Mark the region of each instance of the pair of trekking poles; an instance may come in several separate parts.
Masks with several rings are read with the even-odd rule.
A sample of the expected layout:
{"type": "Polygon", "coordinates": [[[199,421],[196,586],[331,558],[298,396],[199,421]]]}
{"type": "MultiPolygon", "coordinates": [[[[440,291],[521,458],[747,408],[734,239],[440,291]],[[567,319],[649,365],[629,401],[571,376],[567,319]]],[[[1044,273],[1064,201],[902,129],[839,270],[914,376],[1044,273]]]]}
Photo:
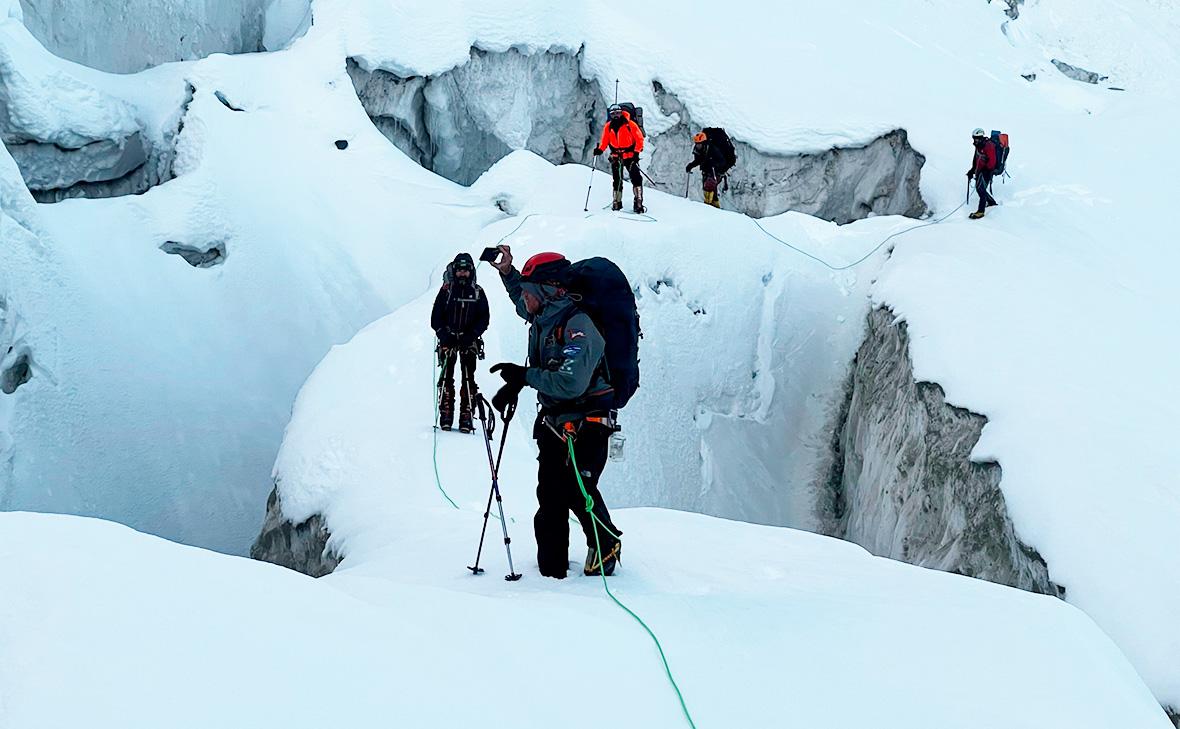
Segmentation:
{"type": "Polygon", "coordinates": [[[483,433],[491,477],[491,485],[483,519],[480,540],[474,565],[467,568],[475,575],[483,574],[484,570],[479,565],[484,544],[492,500],[496,501],[510,572],[505,577],[505,581],[518,581],[522,575],[515,572],[507,527],[498,480],[498,474],[505,448],[507,431],[516,409],[516,400],[511,401],[505,408],[501,416],[503,425],[498,453],[493,460],[491,442],[496,426],[495,411],[481,393],[477,391],[474,398],[483,433]]]}
{"type": "MultiPolygon", "coordinates": [[[[588,212],[588,207],[591,194],[594,175],[597,170],[597,161],[598,157],[594,155],[592,162],[592,169],[586,197],[584,205],[584,212],[588,212]]],[[[654,180],[641,167],[640,169],[641,175],[648,180],[654,188],[658,187],[658,183],[654,180]]]]}
{"type": "MultiPolygon", "coordinates": [[[[482,574],[484,570],[479,565],[486,534],[487,523],[490,516],[491,501],[494,497],[497,503],[510,570],[505,579],[509,581],[519,580],[522,576],[514,570],[510,545],[498,482],[498,473],[504,450],[508,426],[516,410],[516,400],[511,401],[506,407],[502,415],[504,428],[498,456],[493,460],[491,445],[491,440],[495,431],[495,413],[482,394],[466,376],[461,374],[462,387],[468,401],[474,400],[483,433],[492,480],[488,501],[485,509],[484,518],[475,565],[467,567],[474,575],[482,574]]],[[[436,384],[436,402],[441,400],[443,393],[443,380],[455,352],[447,352],[442,359],[442,371],[436,384]]],[[[459,506],[442,490],[444,496],[457,510],[459,506]]],[[[437,455],[436,453],[435,468],[435,476],[438,480],[437,455]]],[[[442,491],[441,481],[438,486],[442,491]]]]}

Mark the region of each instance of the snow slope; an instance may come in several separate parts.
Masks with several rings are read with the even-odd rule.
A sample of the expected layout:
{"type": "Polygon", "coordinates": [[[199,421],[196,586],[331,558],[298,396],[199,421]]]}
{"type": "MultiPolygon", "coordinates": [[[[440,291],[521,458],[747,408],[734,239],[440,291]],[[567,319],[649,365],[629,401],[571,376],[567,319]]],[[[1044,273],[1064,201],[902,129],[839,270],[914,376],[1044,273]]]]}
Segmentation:
{"type": "MultiPolygon", "coordinates": [[[[683,349],[644,363],[649,416],[677,418],[672,442],[646,417],[629,433],[658,447],[658,460],[636,459],[632,439],[618,485],[621,500],[705,509],[737,516],[792,521],[808,498],[797,490],[808,439],[825,420],[824,404],[796,409],[835,376],[823,368],[855,341],[857,295],[876,273],[877,258],[853,276],[824,279],[804,258],[793,264],[744,221],[658,199],[655,224],[578,218],[582,182],[514,160],[467,192],[414,168],[370,127],[343,72],[348,55],[370,66],[432,74],[466,59],[470,48],[583,49],[585,72],[654,110],[648,82],[658,79],[705,123],[718,123],[765,151],[797,152],[862,141],[900,125],[927,158],[922,193],[940,215],[961,202],[969,129],[983,125],[1013,132],[1013,180],[999,189],[1003,206],[978,224],[958,219],[901,238],[872,295],[909,322],[917,376],[942,383],[949,400],[991,418],[975,455],[1001,461],[1004,493],[1019,533],[1045,556],[1053,579],[1121,645],[1161,701],[1180,705],[1176,608],[1180,601],[1175,526],[1180,516],[1174,336],[1174,233],[1158,221],[1174,198],[1177,43],[1176,3],[1170,0],[1040,0],[1009,24],[998,3],[927,2],[796,4],[782,22],[744,22],[774,11],[754,0],[730,5],[742,32],[720,34],[712,54],[699,53],[697,17],[665,2],[638,3],[632,24],[610,24],[606,2],[563,8],[531,0],[490,5],[454,0],[420,5],[316,0],[314,27],[286,52],[173,65],[123,80],[61,63],[28,83],[55,133],[76,122],[94,94],[54,94],[59,71],[131,107],[113,117],[151,128],[179,113],[187,80],[196,90],[178,147],[177,179],[139,197],[32,208],[4,170],[6,229],[5,301],[15,302],[36,364],[32,381],[0,400],[0,426],[9,436],[0,506],[100,514],[185,540],[240,552],[261,509],[267,467],[294,391],[323,351],[377,316],[432,289],[442,261],[511,231],[487,199],[515,195],[514,211],[539,211],[512,240],[523,248],[627,253],[626,266],[654,291],[645,304],[656,340],[683,349]],[[225,265],[202,272],[156,250],[165,240],[229,246],[225,265]],[[1108,74],[1125,92],[1070,81],[1049,65],[1056,56],[1108,74]],[[780,426],[805,440],[784,446],[772,433],[780,426]],[[768,361],[773,391],[752,375],[768,361]],[[688,379],[687,397],[659,387],[688,379]],[[751,299],[761,302],[761,312],[731,312],[751,299]],[[689,303],[722,304],[700,316],[689,303]]],[[[387,440],[352,431],[317,449],[300,439],[298,412],[278,469],[303,469],[290,499],[299,509],[325,508],[353,560],[385,531],[365,496],[376,481],[335,479],[356,457],[395,467],[408,457],[387,440]]],[[[870,220],[839,229],[797,215],[766,223],[786,239],[847,261],[908,221],[870,220]]],[[[369,365],[400,368],[405,382],[427,383],[425,341],[369,365]]],[[[44,66],[8,19],[3,25],[6,70],[44,66]]],[[[517,354],[521,333],[508,330],[500,351],[517,354]]],[[[652,129],[673,123],[652,113],[652,129]]],[[[398,336],[423,336],[407,323],[398,336]]]]}
{"type": "MultiPolygon", "coordinates": [[[[914,2],[865,5],[813,4],[791,8],[791,22],[744,24],[741,33],[721,34],[713,54],[696,53],[694,16],[654,3],[636,7],[636,19],[622,28],[591,21],[610,11],[590,2],[578,12],[526,3],[490,12],[459,1],[435,4],[430,14],[409,14],[385,4],[319,1],[320,32],[341,33],[348,52],[369,66],[432,74],[464,60],[470,46],[583,49],[583,68],[604,86],[621,77],[621,94],[654,109],[646,82],[657,78],[705,123],[723,123],[735,136],[770,151],[795,152],[866,140],[886,127],[903,126],[927,158],[922,191],[940,212],[957,205],[970,155],[967,130],[980,124],[1013,132],[1013,180],[998,187],[1003,206],[980,224],[928,227],[904,238],[873,292],[874,302],[890,306],[910,324],[917,377],[942,384],[949,401],[991,418],[974,456],[999,461],[1004,470],[1003,490],[1019,535],[1044,555],[1053,579],[1123,645],[1163,702],[1180,705],[1180,635],[1174,615],[1180,603],[1180,552],[1175,547],[1175,524],[1180,522],[1177,434],[1180,398],[1169,363],[1180,360],[1171,312],[1177,256],[1170,229],[1157,218],[1175,196],[1168,174],[1180,161],[1170,137],[1178,101],[1172,81],[1180,71],[1176,2],[1133,0],[1076,4],[1047,0],[1026,5],[1019,20],[1008,22],[996,5],[914,2]],[[1106,74],[1122,91],[1077,83],[1052,69],[1051,58],[1065,58],[1106,74]],[[775,93],[766,68],[808,69],[790,76],[786,94],[775,93]],[[881,70],[871,76],[860,72],[867,63],[881,70]]],[[[669,461],[710,460],[710,449],[679,451],[662,445],[641,482],[646,489],[683,488],[680,469],[658,478],[669,461]]],[[[740,490],[725,497],[730,510],[771,479],[762,468],[774,457],[755,457],[740,490]]],[[[766,8],[760,3],[736,3],[731,17],[753,17],[766,8]]],[[[729,347],[750,345],[750,328],[737,327],[729,347]]],[[[735,230],[717,236],[749,250],[749,238],[735,230]]],[[[562,245],[577,252],[579,234],[562,229],[562,245]]],[[[661,381],[680,382],[681,372],[672,375],[656,364],[661,381]]],[[[717,373],[711,382],[733,383],[732,373],[717,373]]],[[[664,257],[681,258],[685,247],[676,245],[664,257]]],[[[638,421],[682,410],[669,406],[638,421]]],[[[775,322],[815,321],[803,314],[775,322]]],[[[723,271],[712,260],[700,270],[723,271]]],[[[790,238],[808,249],[807,235],[790,238]]]]}
{"type": "MultiPolygon", "coordinates": [[[[364,564],[318,580],[269,565],[176,545],[105,522],[62,516],[0,513],[0,578],[7,595],[0,607],[0,725],[10,729],[254,726],[386,726],[595,727],[686,727],[647,636],[603,596],[600,581],[582,578],[556,583],[529,574],[516,584],[503,582],[504,555],[489,549],[481,578],[466,572],[486,484],[446,473],[464,512],[451,510],[429,481],[387,478],[391,541],[364,564]]],[[[802,725],[831,728],[870,723],[878,727],[1168,727],[1168,722],[1116,647],[1080,612],[1056,600],[868,556],[855,545],[804,533],[659,510],[633,510],[619,515],[635,533],[635,556],[611,584],[658,631],[698,727],[802,725]]],[[[508,495],[519,552],[530,552],[525,499],[508,495]]],[[[481,444],[469,438],[444,447],[474,457],[481,444]]],[[[427,436],[420,419],[408,430],[419,440],[427,436]]],[[[426,476],[419,456],[406,473],[426,476]]]]}
{"type": "MultiPolygon", "coordinates": [[[[472,205],[469,193],[418,168],[389,146],[360,110],[342,65],[310,84],[306,76],[328,66],[315,54],[305,54],[303,67],[280,55],[211,58],[196,65],[161,68],[138,93],[138,106],[156,109],[166,87],[180,103],[187,83],[195,89],[177,145],[176,179],[141,196],[67,202],[34,208],[24,192],[9,195],[40,236],[7,237],[1,290],[21,319],[20,344],[32,351],[34,377],[11,396],[0,498],[2,508],[59,511],[110,518],[185,542],[241,554],[256,533],[275,452],[296,391],[325,350],[425,287],[427,270],[404,265],[400,248],[430,247],[437,239],[468,238],[502,212],[472,205]],[[198,270],[159,249],[169,240],[201,250],[220,245],[227,253],[224,265],[198,270]],[[343,137],[351,143],[343,152],[333,142],[343,137]],[[215,92],[245,111],[231,111],[215,92]],[[69,458],[59,457],[62,444],[70,444],[69,458]]],[[[35,57],[28,64],[27,88],[65,93],[67,76],[118,99],[138,92],[117,78],[35,57]]],[[[108,107],[86,107],[89,95],[51,101],[31,125],[49,133],[72,124],[107,124],[108,107]]],[[[8,19],[3,29],[9,39],[24,37],[25,30],[8,19]]],[[[19,178],[9,166],[4,187],[19,191],[19,178]]]]}

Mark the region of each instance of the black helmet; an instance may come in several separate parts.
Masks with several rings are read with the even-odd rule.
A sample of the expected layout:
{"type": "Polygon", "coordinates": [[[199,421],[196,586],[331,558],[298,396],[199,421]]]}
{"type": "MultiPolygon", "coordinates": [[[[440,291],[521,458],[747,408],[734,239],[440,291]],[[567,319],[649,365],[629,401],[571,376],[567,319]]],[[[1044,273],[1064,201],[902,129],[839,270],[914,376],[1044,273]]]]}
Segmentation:
{"type": "Polygon", "coordinates": [[[622,106],[618,104],[613,104],[608,107],[608,116],[613,117],[617,114],[621,116],[623,111],[624,111],[622,106]]]}
{"type": "Polygon", "coordinates": [[[458,253],[454,260],[446,266],[443,277],[444,283],[451,284],[455,281],[455,272],[462,270],[468,271],[470,275],[463,280],[473,284],[476,282],[476,271],[473,259],[469,254],[465,252],[458,253]]]}

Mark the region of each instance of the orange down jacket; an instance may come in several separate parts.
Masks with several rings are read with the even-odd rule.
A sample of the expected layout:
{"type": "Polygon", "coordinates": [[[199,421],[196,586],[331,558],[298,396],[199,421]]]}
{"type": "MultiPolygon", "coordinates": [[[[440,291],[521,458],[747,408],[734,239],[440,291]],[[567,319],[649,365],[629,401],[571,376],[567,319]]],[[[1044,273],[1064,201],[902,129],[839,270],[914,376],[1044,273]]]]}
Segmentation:
{"type": "Polygon", "coordinates": [[[598,147],[604,151],[609,148],[612,152],[620,153],[623,158],[630,158],[643,151],[644,137],[642,132],[636,123],[632,121],[628,112],[623,111],[623,123],[617,130],[613,128],[610,121],[606,122],[598,147]]]}

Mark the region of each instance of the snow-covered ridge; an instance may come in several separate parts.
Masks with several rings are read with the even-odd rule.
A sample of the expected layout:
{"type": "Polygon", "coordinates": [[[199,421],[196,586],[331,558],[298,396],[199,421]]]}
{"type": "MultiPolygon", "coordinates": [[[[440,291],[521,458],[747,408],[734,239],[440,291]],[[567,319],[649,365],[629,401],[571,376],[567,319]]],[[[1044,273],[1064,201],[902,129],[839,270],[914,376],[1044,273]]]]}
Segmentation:
{"type": "MultiPolygon", "coordinates": [[[[470,184],[512,150],[529,150],[554,163],[597,164],[591,153],[597,143],[609,101],[598,81],[583,74],[584,49],[524,53],[515,47],[497,52],[472,48],[468,61],[435,76],[402,76],[381,69],[367,70],[350,57],[348,70],[367,113],[390,141],[429,170],[462,184],[470,184]]],[[[818,153],[788,155],[763,152],[756,144],[736,139],[740,165],[726,185],[726,207],[758,218],[794,210],[843,224],[871,215],[900,214],[918,217],[927,210],[919,189],[919,173],[924,160],[909,144],[904,130],[892,130],[863,145],[837,147],[818,153]]],[[[692,136],[700,129],[688,108],[657,81],[652,82],[657,119],[675,119],[674,125],[649,134],[644,154],[650,187],[700,200],[700,180],[691,180],[683,171],[692,136]]]]}

